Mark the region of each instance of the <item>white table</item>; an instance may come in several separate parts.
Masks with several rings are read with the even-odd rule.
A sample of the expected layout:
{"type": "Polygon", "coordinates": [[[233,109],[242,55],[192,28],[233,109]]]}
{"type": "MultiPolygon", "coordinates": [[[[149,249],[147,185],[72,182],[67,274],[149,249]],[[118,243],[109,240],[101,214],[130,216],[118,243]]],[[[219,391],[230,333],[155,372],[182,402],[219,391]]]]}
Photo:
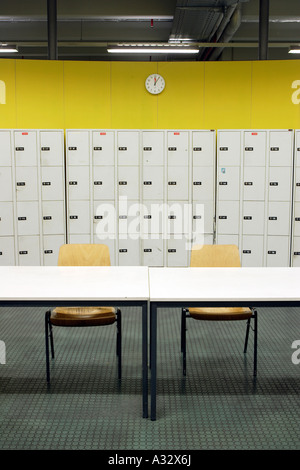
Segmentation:
{"type": "Polygon", "coordinates": [[[156,420],[156,374],[157,312],[158,308],[176,307],[185,308],[195,306],[246,306],[250,307],[273,306],[300,306],[300,268],[149,268],[150,296],[150,331],[151,373],[151,419],[156,420]]]}
{"type": "Polygon", "coordinates": [[[148,267],[56,267],[36,267],[5,266],[0,268],[0,306],[42,306],[46,308],[60,306],[84,305],[138,306],[142,308],[142,369],[143,391],[143,417],[148,417],[147,331],[147,314],[149,295],[148,267]]]}

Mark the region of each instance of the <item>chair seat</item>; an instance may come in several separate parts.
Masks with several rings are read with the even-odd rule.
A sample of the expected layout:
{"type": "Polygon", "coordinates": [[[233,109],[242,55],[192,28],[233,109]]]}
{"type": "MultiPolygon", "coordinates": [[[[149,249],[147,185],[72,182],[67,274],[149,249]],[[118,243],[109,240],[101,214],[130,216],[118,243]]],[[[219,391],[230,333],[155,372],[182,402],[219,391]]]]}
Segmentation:
{"type": "Polygon", "coordinates": [[[91,326],[110,325],[116,321],[116,310],[112,307],[56,307],[51,313],[50,321],[53,325],[60,326],[91,326]]]}
{"type": "Polygon", "coordinates": [[[189,311],[191,317],[195,319],[201,320],[214,321],[226,321],[226,320],[230,321],[247,319],[251,317],[252,313],[251,309],[244,307],[212,307],[206,308],[190,308],[189,311]]]}

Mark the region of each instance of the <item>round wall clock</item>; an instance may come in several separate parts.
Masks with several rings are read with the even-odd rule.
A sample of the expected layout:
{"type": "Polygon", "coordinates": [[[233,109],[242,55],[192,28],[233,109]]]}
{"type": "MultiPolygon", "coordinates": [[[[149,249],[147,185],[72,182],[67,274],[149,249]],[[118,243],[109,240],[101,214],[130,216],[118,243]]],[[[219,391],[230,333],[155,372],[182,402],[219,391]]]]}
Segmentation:
{"type": "Polygon", "coordinates": [[[147,78],[145,82],[145,86],[148,92],[155,95],[160,93],[164,90],[165,86],[165,81],[163,77],[161,75],[157,74],[152,74],[147,77],[147,78]]]}

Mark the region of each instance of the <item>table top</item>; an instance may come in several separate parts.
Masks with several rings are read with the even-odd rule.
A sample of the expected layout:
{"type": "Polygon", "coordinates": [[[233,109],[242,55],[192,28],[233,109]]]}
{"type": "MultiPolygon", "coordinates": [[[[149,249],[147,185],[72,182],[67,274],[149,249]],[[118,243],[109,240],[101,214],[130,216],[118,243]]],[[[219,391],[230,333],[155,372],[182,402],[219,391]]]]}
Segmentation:
{"type": "Polygon", "coordinates": [[[136,301],[149,300],[148,268],[140,266],[134,267],[123,266],[119,267],[112,266],[106,267],[63,267],[53,266],[49,267],[41,266],[1,266],[0,271],[0,301],[66,301],[70,300],[77,301],[129,300],[136,301]]]}
{"type": "Polygon", "coordinates": [[[300,268],[206,268],[149,268],[150,300],[154,302],[180,302],[191,301],[208,302],[231,301],[235,302],[244,301],[255,302],[282,301],[300,302],[300,268]]]}

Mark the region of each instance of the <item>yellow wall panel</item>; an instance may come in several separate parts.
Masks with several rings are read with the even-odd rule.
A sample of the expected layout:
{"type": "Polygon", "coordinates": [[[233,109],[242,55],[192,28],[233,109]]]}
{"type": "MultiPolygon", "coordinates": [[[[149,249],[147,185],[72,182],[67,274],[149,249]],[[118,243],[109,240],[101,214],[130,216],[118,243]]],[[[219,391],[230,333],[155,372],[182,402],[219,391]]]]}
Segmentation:
{"type": "Polygon", "coordinates": [[[261,128],[299,128],[300,124],[300,104],[292,102],[292,96],[296,89],[292,88],[292,82],[299,80],[298,89],[300,85],[300,61],[294,61],[261,61],[253,62],[252,97],[252,127],[261,128]]]}
{"type": "Polygon", "coordinates": [[[21,128],[62,128],[64,124],[63,115],[63,62],[59,61],[48,61],[18,60],[16,63],[16,110],[17,114],[16,121],[16,127],[21,128]]]}
{"type": "Polygon", "coordinates": [[[110,70],[111,66],[110,62],[82,62],[64,61],[64,100],[65,122],[65,128],[111,128],[111,108],[110,97],[111,93],[110,82],[110,70]]]}
{"type": "Polygon", "coordinates": [[[135,63],[129,62],[113,62],[111,65],[111,84],[112,128],[118,128],[133,129],[137,128],[146,129],[150,129],[157,128],[157,103],[158,97],[148,93],[145,87],[145,81],[148,76],[153,73],[157,73],[157,63],[147,62],[139,62],[135,63]]]}
{"type": "Polygon", "coordinates": [[[16,113],[15,90],[15,69],[16,61],[12,59],[2,59],[0,62],[0,128],[12,128],[16,127],[16,113]]]}
{"type": "Polygon", "coordinates": [[[191,128],[203,128],[204,124],[203,116],[204,90],[204,64],[197,62],[162,62],[158,64],[158,71],[164,78],[166,82],[165,90],[158,97],[158,128],[164,128],[184,129],[191,128]]]}
{"type": "Polygon", "coordinates": [[[204,122],[205,128],[219,129],[230,128],[249,128],[251,124],[251,62],[207,62],[205,65],[205,87],[204,122]]]}

